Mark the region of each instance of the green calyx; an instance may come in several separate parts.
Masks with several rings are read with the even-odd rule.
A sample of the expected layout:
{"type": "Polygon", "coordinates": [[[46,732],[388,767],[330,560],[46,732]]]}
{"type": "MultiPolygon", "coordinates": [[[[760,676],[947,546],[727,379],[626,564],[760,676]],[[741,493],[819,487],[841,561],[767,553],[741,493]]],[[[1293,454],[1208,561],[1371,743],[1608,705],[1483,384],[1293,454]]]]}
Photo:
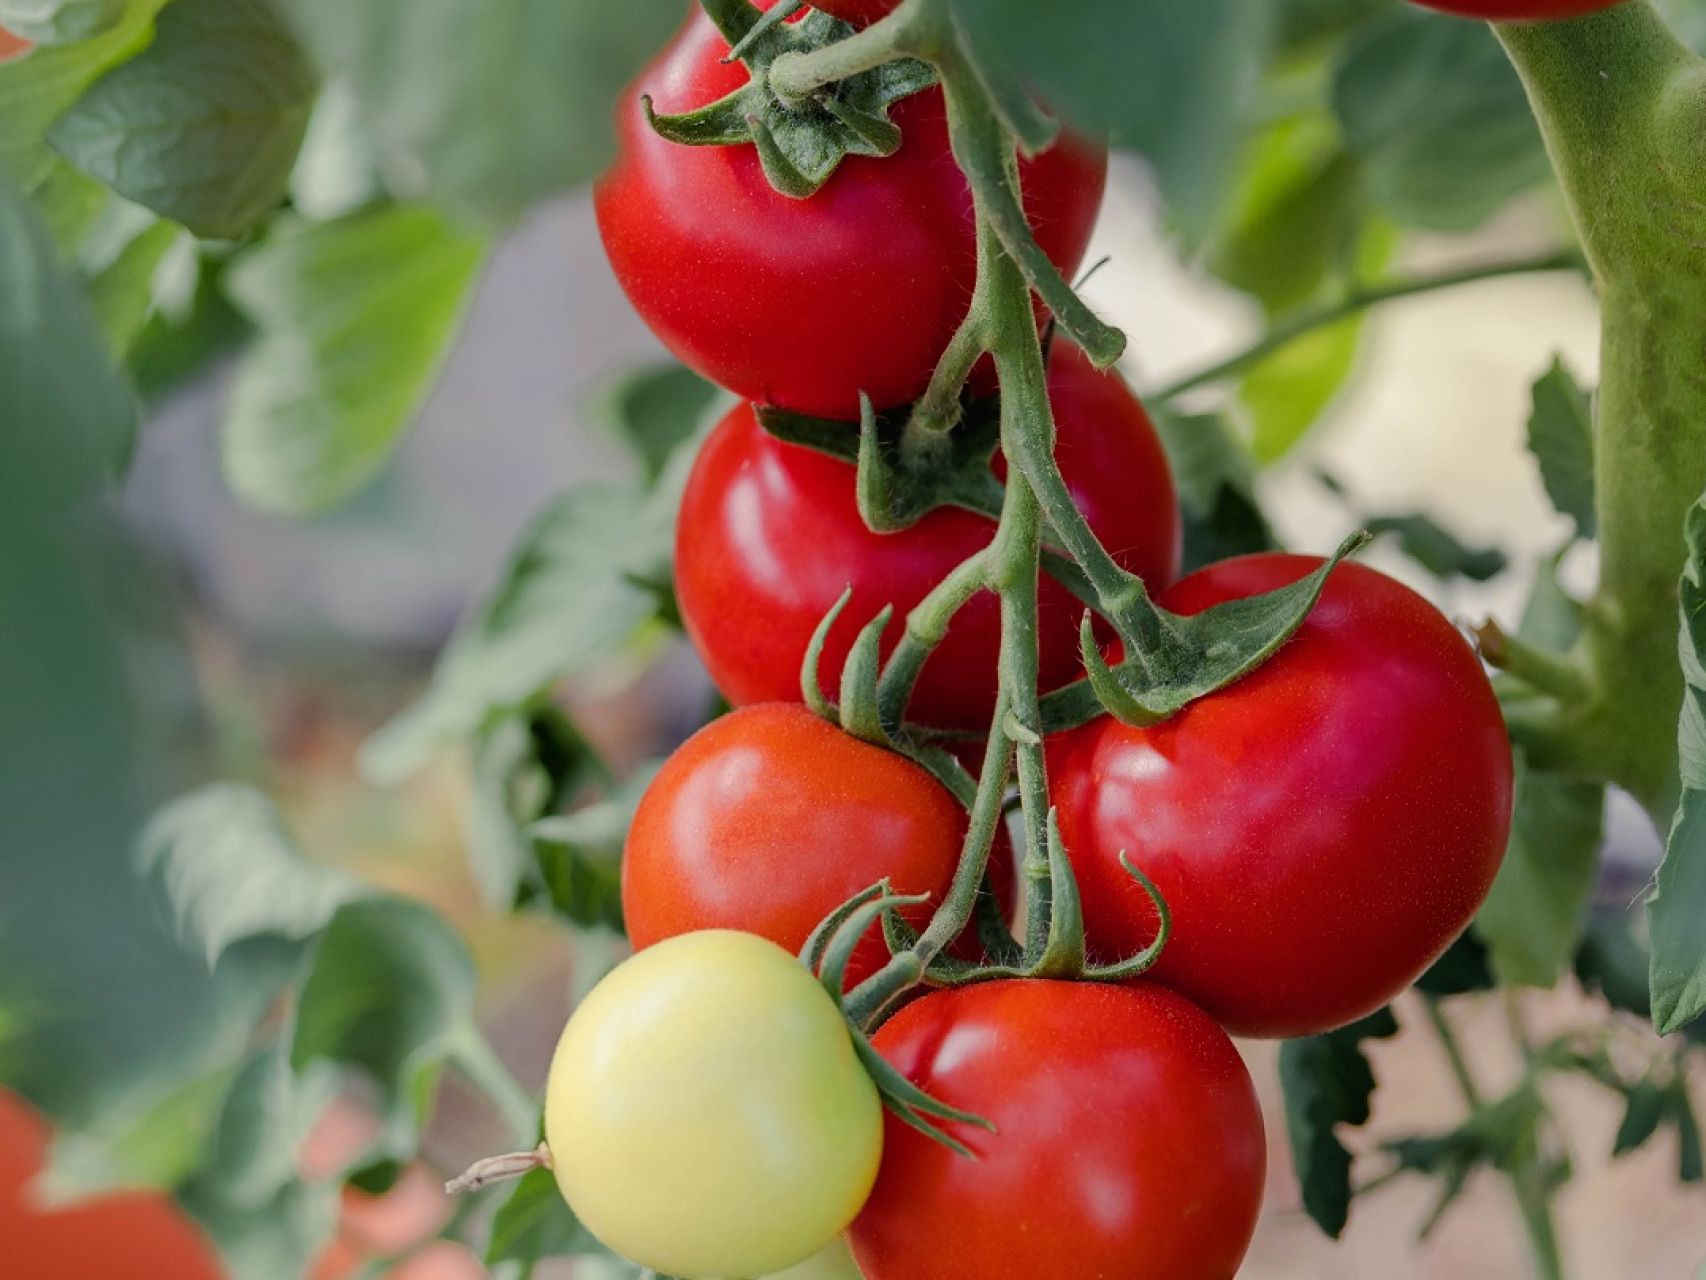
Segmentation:
{"type": "Polygon", "coordinates": [[[688,146],[754,145],[769,182],[782,195],[802,199],[814,194],[830,177],[846,155],[889,156],[899,149],[903,136],[888,114],[895,103],[936,83],[935,73],[926,62],[903,58],[889,61],[787,102],[770,86],[770,65],[785,55],[809,53],[843,40],[854,31],[848,24],[816,10],[799,22],[775,21],[747,0],[706,0],[703,7],[752,73],[749,82],[720,100],[682,114],[657,114],[648,98],[643,101],[650,125],[664,138],[688,146]]]}

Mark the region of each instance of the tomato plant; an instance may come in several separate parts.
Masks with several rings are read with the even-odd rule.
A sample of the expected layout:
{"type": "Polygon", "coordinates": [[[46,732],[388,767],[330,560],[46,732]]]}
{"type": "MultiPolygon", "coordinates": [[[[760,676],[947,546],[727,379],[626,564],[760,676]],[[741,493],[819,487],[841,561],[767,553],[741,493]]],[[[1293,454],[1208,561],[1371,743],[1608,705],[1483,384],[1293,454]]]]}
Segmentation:
{"type": "MultiPolygon", "coordinates": [[[[778,440],[764,432],[748,406],[736,406],[704,444],[685,490],[676,534],[676,586],[688,630],[718,687],[736,704],[799,699],[801,662],[820,619],[849,586],[853,594],[825,645],[819,669],[827,692],[833,693],[860,626],[887,604],[902,620],[952,568],[993,538],[994,522],[970,511],[944,506],[899,533],[877,534],[867,528],[856,506],[854,468],[838,459],[778,440]]],[[[1181,525],[1173,484],[1154,426],[1118,374],[1097,372],[1078,349],[1062,341],[1052,351],[1048,386],[1059,430],[1059,465],[1079,508],[1122,565],[1159,589],[1177,574],[1181,525]]],[[[987,724],[995,697],[1000,606],[992,593],[966,603],[926,666],[913,697],[912,714],[924,723],[971,730],[987,724]]],[[[1040,585],[1039,679],[1048,690],[1078,675],[1077,634],[1081,605],[1056,581],[1040,585]]],[[[885,638],[891,651],[902,626],[898,621],[885,638]]]]}
{"type": "Polygon", "coordinates": [[[553,1059],[546,1097],[545,1128],[557,1181],[580,1219],[607,1244],[645,1265],[684,1277],[757,1276],[795,1265],[823,1249],[852,1219],[870,1190],[883,1140],[878,1094],[857,1059],[840,1011],[802,966],[774,943],[743,933],[710,931],[670,939],[642,952],[606,977],[575,1011],[553,1059]]]}
{"type": "Polygon", "coordinates": [[[1026,982],[997,983],[926,996],[903,1010],[876,1035],[876,1046],[910,1078],[938,1097],[991,1118],[995,1132],[961,1134],[977,1156],[966,1160],[890,1118],[878,1185],[850,1233],[854,1255],[868,1280],[963,1280],[1006,1274],[1094,1277],[1232,1277],[1254,1232],[1266,1161],[1261,1116],[1250,1078],[1226,1034],[1187,1001],[1165,990],[1026,982]]]}
{"type": "MultiPolygon", "coordinates": [[[[599,223],[611,264],[631,301],[666,345],[687,364],[745,398],[823,417],[857,419],[861,391],[881,409],[904,403],[922,391],[963,314],[976,276],[971,199],[950,156],[942,97],[930,90],[900,102],[893,114],[905,140],[894,156],[848,158],[818,193],[802,202],[772,190],[751,147],[684,148],[657,135],[647,123],[642,94],[662,113],[702,106],[740,86],[747,73],[741,65],[721,62],[729,47],[709,20],[699,15],[638,82],[619,110],[620,160],[597,188],[599,223]]],[[[1021,167],[1028,212],[1051,259],[1069,273],[1080,263],[1103,195],[1106,155],[1099,147],[1069,135],[1021,167]]]]}
{"type": "MultiPolygon", "coordinates": [[[[743,929],[797,952],[820,922],[845,901],[886,878],[900,895],[922,894],[939,903],[950,887],[964,838],[967,817],[952,795],[914,763],[842,732],[799,705],[772,704],[745,708],[715,721],[673,754],[647,789],[629,829],[622,867],[623,909],[629,937],[639,949],[676,935],[709,929],[743,929]]],[[[852,985],[871,975],[888,956],[874,933],[860,945],[847,974],[852,985]]],[[[921,928],[932,909],[924,903],[903,913],[921,928]]]]}
{"type": "Polygon", "coordinates": [[[595,1273],[887,1280],[1267,1274],[1278,1235],[1258,1231],[1268,1141],[1230,1033],[1271,1037],[1299,1203],[1342,1252],[1316,1269],[1402,1270],[1363,1196],[1421,1180],[1484,1241],[1510,1206],[1541,1280],[1614,1256],[1619,1276],[1673,1270],[1706,1168],[1698,1053],[1706,1040],[1706,498],[1706,36],[1680,3],[1515,0],[1242,4],[697,0],[546,4],[185,0],[0,0],[19,37],[0,44],[0,413],[0,555],[0,848],[46,851],[7,868],[0,918],[0,1080],[62,1126],[57,1138],[0,1092],[0,1271],[207,1274],[303,1276],[531,1274],[552,1258],[595,1273]],[[327,512],[378,478],[428,401],[439,429],[374,499],[302,536],[353,555],[274,555],[283,524],[204,512],[181,414],[222,408],[218,447],[234,494],[275,517],[327,512]],[[1603,1215],[1603,1248],[1577,1261],[1558,1197],[1597,1194],[1595,1138],[1639,1166],[1641,1215],[1603,1215]],[[472,608],[461,575],[524,499],[503,468],[564,471],[472,608]],[[678,358],[604,384],[577,414],[621,460],[527,433],[652,338],[678,358]],[[1459,1102],[1426,1132],[1377,1079],[1418,1079],[1428,1054],[1459,1102]],[[136,827],[135,801],[227,760],[255,782],[199,785],[136,827]],[[439,1159],[499,1144],[450,1188],[516,1181],[476,1207],[441,1197],[439,1159]],[[346,687],[363,671],[421,693],[353,752],[382,694],[346,687]],[[544,1098],[508,1064],[560,1036],[544,1098]],[[398,785],[443,753],[465,762],[387,800],[350,784],[398,785]],[[1505,489],[1516,435],[1539,482],[1505,489]],[[1597,386],[1570,367],[1598,322],[1597,386]],[[59,1209],[14,1196],[29,1179],[72,1197],[59,1209]],[[1095,222],[1110,272],[1081,272],[1095,222]],[[459,616],[430,677],[412,666],[459,616]],[[608,288],[578,270],[601,241],[608,288]],[[466,869],[414,844],[463,843],[466,869]],[[1488,1171],[1510,1195],[1460,1197],[1488,1171]],[[189,626],[153,614],[192,594],[189,626]],[[1379,326],[1408,299],[1402,342],[1379,326]]]}

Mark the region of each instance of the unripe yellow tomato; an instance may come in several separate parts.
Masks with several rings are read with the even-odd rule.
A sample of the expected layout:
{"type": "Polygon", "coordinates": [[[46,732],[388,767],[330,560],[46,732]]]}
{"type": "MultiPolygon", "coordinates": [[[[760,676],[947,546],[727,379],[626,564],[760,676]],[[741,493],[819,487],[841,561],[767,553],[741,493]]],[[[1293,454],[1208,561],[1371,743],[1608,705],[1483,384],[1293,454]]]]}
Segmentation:
{"type": "Polygon", "coordinates": [[[874,1181],[882,1148],[882,1106],[875,1086],[858,1059],[840,1008],[795,957],[767,940],[730,930],[686,934],[652,946],[616,968],[595,987],[571,1017],[554,1056],[546,1092],[545,1128],[558,1186],[584,1225],[612,1250],[648,1268],[687,1280],[760,1277],[803,1263],[832,1243],[860,1210],[874,1181]]]}

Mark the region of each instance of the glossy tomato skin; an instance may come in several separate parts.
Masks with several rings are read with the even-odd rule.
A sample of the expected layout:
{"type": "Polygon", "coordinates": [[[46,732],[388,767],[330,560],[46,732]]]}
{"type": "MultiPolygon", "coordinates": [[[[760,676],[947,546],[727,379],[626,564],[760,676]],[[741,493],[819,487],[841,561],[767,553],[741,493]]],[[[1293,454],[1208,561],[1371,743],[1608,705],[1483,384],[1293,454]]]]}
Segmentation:
{"type": "Polygon", "coordinates": [[[769,1275],[797,1265],[831,1245],[863,1205],[877,1170],[883,1139],[882,1104],[857,1054],[842,1010],[798,960],[769,941],[736,931],[709,931],[673,938],[635,955],[607,975],[573,1013],[554,1056],[547,1085],[544,1126],[557,1182],[566,1200],[589,1230],[624,1258],[686,1280],[769,1275]]]}
{"type": "Polygon", "coordinates": [[[121,1275],[127,1280],[221,1280],[226,1275],[211,1244],[165,1193],[137,1191],[107,1194],[61,1209],[40,1208],[31,1200],[29,1182],[40,1172],[50,1137],[49,1127],[35,1111],[14,1094],[0,1088],[0,1274],[35,1280],[110,1280],[121,1275]]]}
{"type": "MultiPolygon", "coordinates": [[[[1133,952],[1151,940],[1156,922],[1149,901],[1118,864],[1122,852],[1154,879],[1173,910],[1173,936],[1151,977],[1186,994],[1235,1034],[1276,1037],[1317,1034],[1368,1014],[1405,988],[1463,930],[1485,897],[1504,854],[1511,816],[1513,762],[1500,711],[1478,658],[1448,620],[1413,591],[1372,569],[1353,563],[1336,567],[1318,605],[1291,642],[1257,671],[1150,730],[1131,729],[1106,718],[1051,740],[1049,763],[1062,834],[1079,873],[1090,945],[1105,956],[1133,952]]],[[[1181,581],[1163,602],[1183,615],[1286,585],[1320,566],[1316,558],[1271,554],[1226,561],[1181,581]]]]}
{"type": "MultiPolygon", "coordinates": [[[[849,157],[823,187],[807,200],[790,199],[769,187],[752,146],[689,147],[659,138],[645,118],[640,95],[650,94],[659,113],[676,112],[708,104],[746,81],[745,67],[720,63],[728,47],[706,17],[697,11],[678,40],[640,78],[618,108],[618,162],[596,188],[597,217],[609,259],[630,300],[660,338],[685,363],[744,398],[819,416],[857,421],[861,389],[882,409],[918,396],[966,309],[975,283],[975,247],[969,191],[949,152],[942,95],[933,88],[897,104],[892,114],[906,140],[893,157],[849,157]]],[[[1069,277],[1082,259],[1105,187],[1106,150],[1069,136],[1021,168],[1026,200],[1040,244],[1069,277]]]]}
{"type": "Polygon", "coordinates": [[[1010,1276],[1073,1280],[1231,1280],[1248,1246],[1261,1204],[1266,1156],[1262,1117],[1249,1075],[1229,1039],[1205,1014],[1172,992],[1141,984],[1125,987],[1030,980],[992,983],[930,994],[906,1007],[878,1031],[874,1044],[895,1066],[934,1097],[992,1120],[997,1132],[955,1125],[952,1132],[979,1156],[967,1160],[888,1117],[884,1158],[877,1185],[849,1235],[856,1260],[868,1280],[982,1280],[1010,1276]]]}
{"type": "MultiPolygon", "coordinates": [[[[797,954],[817,924],[849,899],[887,877],[898,894],[929,894],[930,902],[903,912],[920,929],[945,897],[959,860],[967,823],[965,811],[942,785],[910,760],[850,736],[799,704],[765,704],[737,710],[701,730],[670,757],[643,795],[626,839],[622,873],[623,914],[630,939],[640,949],[684,933],[725,927],[755,933],[797,954]]],[[[847,975],[850,987],[880,968],[889,956],[879,931],[874,928],[856,952],[847,975]]],[[[993,858],[994,868],[1010,866],[1010,847],[1003,831],[993,858]]]]}
{"type": "Polygon", "coordinates": [[[1534,22],[1572,18],[1613,7],[1624,0],[1415,0],[1424,6],[1459,16],[1492,21],[1534,22]]]}
{"type": "Polygon", "coordinates": [[[823,0],[811,6],[857,26],[865,26],[886,16],[897,7],[899,0],[823,0]]]}
{"type": "MultiPolygon", "coordinates": [[[[834,696],[845,659],[860,629],[890,603],[896,612],[884,642],[890,649],[903,631],[904,617],[951,569],[992,539],[994,522],[958,508],[939,508],[905,531],[878,536],[866,527],[856,508],[854,468],[845,462],[771,438],[744,404],[729,412],[701,449],[685,491],[677,528],[675,567],[678,597],[689,634],[719,688],[736,704],[800,699],[800,666],[815,627],[849,585],[853,596],[831,633],[819,666],[824,688],[834,696]]],[[[1181,530],[1177,500],[1163,450],[1145,411],[1117,374],[1097,372],[1077,349],[1057,342],[1050,361],[1050,392],[1058,420],[1060,469],[1094,530],[1121,563],[1159,590],[1172,581],[1179,565],[1181,530]]],[[[995,701],[1000,609],[993,593],[969,601],[924,670],[908,715],[917,722],[958,729],[986,729],[995,701]]],[[[1081,675],[1077,636],[1082,607],[1061,585],[1045,579],[1040,591],[1040,685],[1055,688],[1081,675]]]]}

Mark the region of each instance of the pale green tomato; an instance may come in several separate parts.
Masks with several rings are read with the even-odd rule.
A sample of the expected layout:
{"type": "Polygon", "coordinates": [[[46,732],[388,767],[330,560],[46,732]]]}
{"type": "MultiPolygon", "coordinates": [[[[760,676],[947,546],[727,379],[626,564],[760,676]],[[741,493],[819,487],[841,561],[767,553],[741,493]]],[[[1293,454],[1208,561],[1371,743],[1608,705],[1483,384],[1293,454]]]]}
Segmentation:
{"type": "Polygon", "coordinates": [[[880,1160],[883,1122],[879,1093],[858,1060],[841,1010],[795,957],[767,940],[735,931],[685,934],[650,947],[611,971],[575,1010],[556,1051],[547,1087],[545,1126],[559,1188],[583,1224],[609,1248],[643,1266],[686,1280],[764,1276],[813,1258],[853,1220],[869,1194],[880,1160]]]}
{"type": "Polygon", "coordinates": [[[852,1256],[844,1237],[840,1237],[818,1254],[794,1267],[765,1278],[765,1280],[864,1280],[852,1256]]]}

